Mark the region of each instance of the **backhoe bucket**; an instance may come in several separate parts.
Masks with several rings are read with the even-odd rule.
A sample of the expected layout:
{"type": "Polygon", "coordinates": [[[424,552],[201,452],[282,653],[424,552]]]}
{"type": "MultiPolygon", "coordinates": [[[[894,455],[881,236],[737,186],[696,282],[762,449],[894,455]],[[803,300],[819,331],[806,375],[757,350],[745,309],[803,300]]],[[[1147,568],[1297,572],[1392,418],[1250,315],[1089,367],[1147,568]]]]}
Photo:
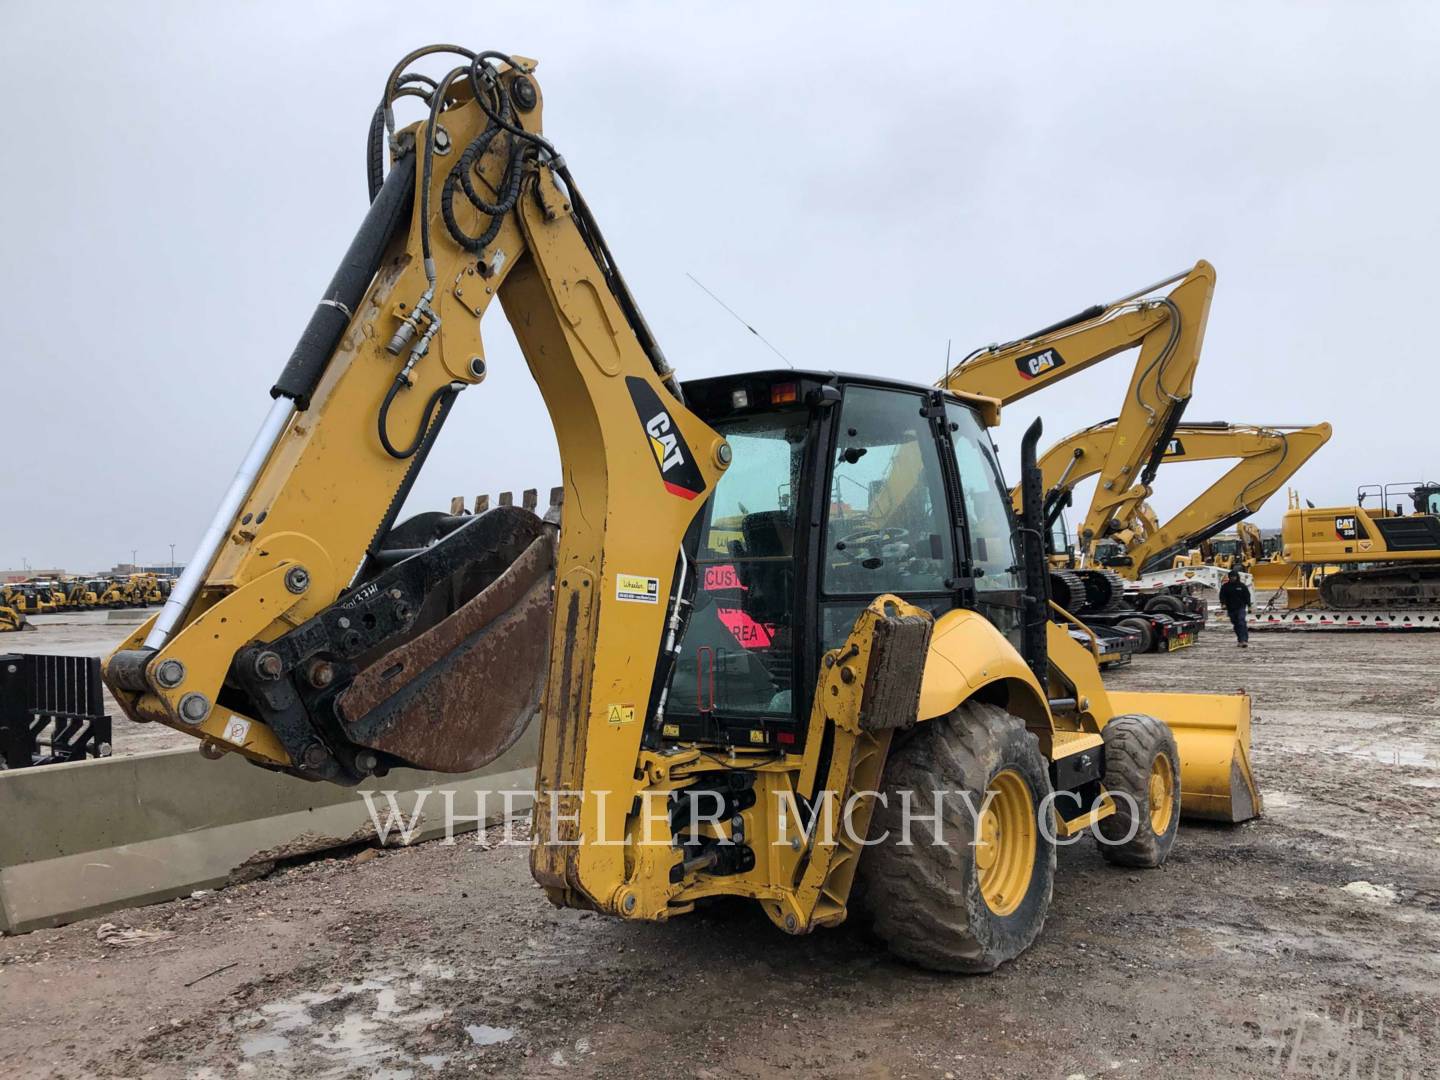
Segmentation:
{"type": "Polygon", "coordinates": [[[389,754],[414,767],[444,772],[471,771],[496,759],[517,741],[539,708],[546,672],[553,604],[554,538],[547,531],[536,538],[492,582],[418,633],[370,660],[336,699],[336,713],[346,735],[354,744],[389,754]]]}
{"type": "Polygon", "coordinates": [[[1172,730],[1180,756],[1183,817],[1237,823],[1258,816],[1262,811],[1262,799],[1249,764],[1251,705],[1247,694],[1226,695],[1110,692],[1109,697],[1117,714],[1142,713],[1159,718],[1172,730]]]}

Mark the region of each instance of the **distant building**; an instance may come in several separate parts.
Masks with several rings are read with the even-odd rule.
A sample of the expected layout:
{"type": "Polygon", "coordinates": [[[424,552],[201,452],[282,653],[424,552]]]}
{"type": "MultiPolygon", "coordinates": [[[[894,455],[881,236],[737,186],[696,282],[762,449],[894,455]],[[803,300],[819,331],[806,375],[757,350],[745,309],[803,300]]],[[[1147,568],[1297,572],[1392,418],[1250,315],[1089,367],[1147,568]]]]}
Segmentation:
{"type": "Polygon", "coordinates": [[[34,568],[30,569],[8,569],[0,570],[0,583],[11,583],[33,579],[48,579],[75,576],[68,571],[56,568],[34,568]]]}
{"type": "Polygon", "coordinates": [[[104,572],[104,576],[123,577],[138,573],[153,573],[164,576],[178,576],[184,569],[184,564],[160,564],[140,565],[129,563],[121,563],[104,572]]]}

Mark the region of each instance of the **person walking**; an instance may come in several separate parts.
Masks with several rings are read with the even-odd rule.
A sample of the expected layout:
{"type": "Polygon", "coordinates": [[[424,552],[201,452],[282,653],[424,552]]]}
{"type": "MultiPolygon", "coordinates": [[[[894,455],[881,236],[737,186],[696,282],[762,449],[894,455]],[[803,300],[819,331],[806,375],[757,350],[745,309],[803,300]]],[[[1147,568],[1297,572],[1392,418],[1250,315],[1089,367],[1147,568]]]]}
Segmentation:
{"type": "Polygon", "coordinates": [[[1240,578],[1239,570],[1232,568],[1228,574],[1228,579],[1219,589],[1219,598],[1231,622],[1240,648],[1248,648],[1248,628],[1246,620],[1251,603],[1250,591],[1240,578]]]}

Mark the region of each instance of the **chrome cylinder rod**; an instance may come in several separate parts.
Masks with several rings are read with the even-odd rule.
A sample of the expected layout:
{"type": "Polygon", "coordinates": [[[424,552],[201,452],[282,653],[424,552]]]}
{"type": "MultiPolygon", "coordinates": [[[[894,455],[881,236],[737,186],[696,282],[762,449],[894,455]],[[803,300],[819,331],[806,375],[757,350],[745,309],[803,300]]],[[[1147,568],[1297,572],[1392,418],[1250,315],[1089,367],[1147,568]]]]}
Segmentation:
{"type": "Polygon", "coordinates": [[[185,616],[208,574],[237,514],[252,491],[255,481],[295,410],[295,401],[281,396],[274,401],[214,516],[196,551],[187,564],[144,642],[144,649],[161,649],[185,616]]]}

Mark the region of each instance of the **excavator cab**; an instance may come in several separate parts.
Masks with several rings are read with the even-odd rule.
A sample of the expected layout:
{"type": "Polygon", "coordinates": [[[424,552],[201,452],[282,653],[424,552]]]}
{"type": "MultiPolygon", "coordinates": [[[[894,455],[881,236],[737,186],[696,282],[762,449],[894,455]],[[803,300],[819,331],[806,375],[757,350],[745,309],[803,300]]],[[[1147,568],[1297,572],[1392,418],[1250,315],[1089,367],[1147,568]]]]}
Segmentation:
{"type": "Polygon", "coordinates": [[[693,740],[800,751],[812,700],[824,654],[839,645],[874,597],[889,593],[938,617],[953,609],[978,610],[1020,648],[1023,577],[1008,497],[975,399],[914,385],[820,372],[779,371],[685,383],[688,406],[728,441],[734,457],[698,522],[697,590],[659,740],[693,740]]]}
{"type": "Polygon", "coordinates": [[[1430,484],[1420,484],[1413,489],[1412,497],[1416,515],[1425,515],[1440,516],[1440,485],[1430,484]]]}

